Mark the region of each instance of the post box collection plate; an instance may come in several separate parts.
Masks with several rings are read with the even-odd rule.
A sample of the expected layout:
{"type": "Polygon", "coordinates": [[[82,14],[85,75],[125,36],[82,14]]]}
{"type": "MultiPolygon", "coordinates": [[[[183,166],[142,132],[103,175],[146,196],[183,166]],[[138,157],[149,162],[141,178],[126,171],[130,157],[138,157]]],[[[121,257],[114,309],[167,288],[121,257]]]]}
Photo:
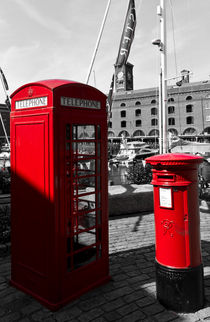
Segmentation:
{"type": "Polygon", "coordinates": [[[172,189],[170,188],[164,188],[160,187],[159,189],[159,193],[160,207],[171,208],[172,208],[172,189]]]}

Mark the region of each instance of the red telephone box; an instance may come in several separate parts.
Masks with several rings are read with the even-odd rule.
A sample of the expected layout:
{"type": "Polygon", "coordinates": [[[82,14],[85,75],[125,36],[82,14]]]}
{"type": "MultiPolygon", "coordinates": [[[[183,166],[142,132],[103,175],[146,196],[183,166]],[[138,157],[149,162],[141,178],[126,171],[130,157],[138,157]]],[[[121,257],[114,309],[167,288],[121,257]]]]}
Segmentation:
{"type": "Polygon", "coordinates": [[[155,219],[156,241],[156,277],[157,297],[160,302],[169,308],[179,312],[193,312],[203,307],[204,301],[203,267],[201,255],[200,234],[200,222],[198,200],[198,166],[204,158],[186,154],[172,154],[158,155],[146,159],[146,162],[153,166],[153,176],[152,183],[154,187],[154,207],[155,219]]]}
{"type": "Polygon", "coordinates": [[[107,127],[106,96],[93,87],[72,81],[58,80],[46,80],[24,85],[15,91],[11,96],[12,100],[11,121],[11,170],[12,174],[11,195],[12,255],[11,284],[33,296],[49,308],[55,310],[92,288],[97,286],[109,280],[108,241],[108,197],[107,174],[107,127]]]}

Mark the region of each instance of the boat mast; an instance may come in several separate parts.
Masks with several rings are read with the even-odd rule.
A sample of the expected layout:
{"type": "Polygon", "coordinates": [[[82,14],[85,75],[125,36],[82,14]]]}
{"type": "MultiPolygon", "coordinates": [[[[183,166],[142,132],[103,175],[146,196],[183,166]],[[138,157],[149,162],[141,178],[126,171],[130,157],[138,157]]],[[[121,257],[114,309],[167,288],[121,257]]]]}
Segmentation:
{"type": "Polygon", "coordinates": [[[89,83],[89,79],[91,74],[93,65],[95,60],[99,45],[102,35],[105,24],[109,9],[111,2],[111,0],[108,0],[106,10],[104,16],[99,33],[96,43],[96,44],[91,61],[87,75],[86,82],[87,85],[89,83]]]}

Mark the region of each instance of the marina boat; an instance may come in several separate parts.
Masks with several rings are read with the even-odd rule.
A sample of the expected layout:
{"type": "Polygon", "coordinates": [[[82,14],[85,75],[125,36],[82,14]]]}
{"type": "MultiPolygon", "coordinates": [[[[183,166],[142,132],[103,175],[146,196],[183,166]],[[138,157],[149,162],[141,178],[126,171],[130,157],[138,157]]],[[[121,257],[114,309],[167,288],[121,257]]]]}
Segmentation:
{"type": "Polygon", "coordinates": [[[171,147],[170,149],[172,153],[183,153],[200,154],[203,156],[205,156],[210,155],[210,143],[191,141],[184,140],[180,138],[176,137],[173,137],[171,141],[171,147]]]}
{"type": "Polygon", "coordinates": [[[134,160],[142,160],[147,157],[151,156],[159,152],[157,151],[159,150],[151,149],[150,147],[147,143],[139,141],[135,141],[127,142],[127,140],[123,138],[122,137],[122,141],[120,145],[120,149],[118,153],[115,158],[110,160],[110,164],[114,164],[121,165],[129,166],[129,164],[132,164],[134,160]]]}
{"type": "Polygon", "coordinates": [[[135,141],[131,142],[127,142],[127,140],[126,139],[122,139],[122,141],[120,145],[120,149],[118,153],[114,159],[112,159],[112,163],[116,163],[124,165],[127,165],[133,161],[136,156],[140,151],[143,147],[146,147],[146,143],[144,142],[135,141]]]}
{"type": "Polygon", "coordinates": [[[133,161],[138,161],[143,160],[148,157],[150,157],[154,155],[159,153],[159,150],[157,149],[152,149],[146,146],[144,148],[140,149],[140,150],[136,156],[135,156],[133,161]]]}

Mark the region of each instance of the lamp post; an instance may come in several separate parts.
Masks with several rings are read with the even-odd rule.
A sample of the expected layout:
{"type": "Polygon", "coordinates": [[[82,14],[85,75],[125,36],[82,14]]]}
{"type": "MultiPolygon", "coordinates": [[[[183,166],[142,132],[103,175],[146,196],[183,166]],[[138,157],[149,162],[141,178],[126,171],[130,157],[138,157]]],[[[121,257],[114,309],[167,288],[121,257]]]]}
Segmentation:
{"type": "Polygon", "coordinates": [[[152,40],[152,44],[158,46],[160,51],[160,70],[159,93],[159,145],[160,149],[159,150],[160,154],[165,153],[168,151],[167,144],[167,112],[166,114],[167,108],[167,66],[166,43],[166,17],[165,0],[160,0],[160,4],[157,8],[157,14],[160,18],[160,39],[152,40]]]}

